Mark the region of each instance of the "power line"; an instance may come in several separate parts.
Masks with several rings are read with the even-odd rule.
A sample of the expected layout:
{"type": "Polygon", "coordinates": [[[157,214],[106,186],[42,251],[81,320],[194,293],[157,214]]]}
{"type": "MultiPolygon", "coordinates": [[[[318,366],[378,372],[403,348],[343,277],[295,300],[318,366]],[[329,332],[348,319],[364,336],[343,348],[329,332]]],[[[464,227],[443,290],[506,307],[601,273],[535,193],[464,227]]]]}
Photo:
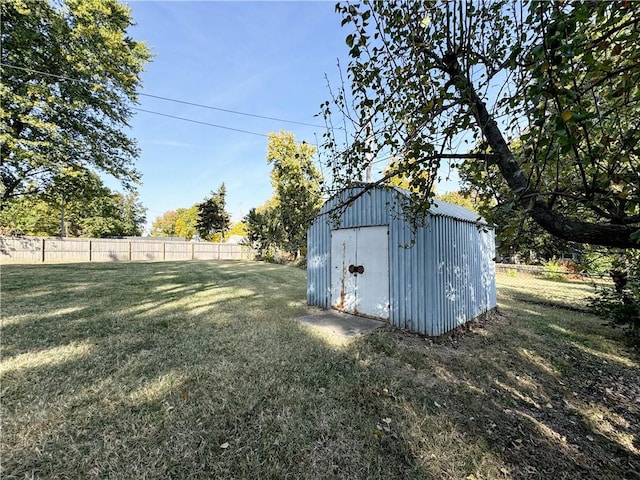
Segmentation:
{"type": "Polygon", "coordinates": [[[319,128],[324,128],[324,126],[302,122],[282,119],[278,118],[242,112],[216,107],[180,100],[170,98],[156,95],[141,93],[137,93],[139,95],[171,102],[193,106],[240,115],[288,123],[319,128]]]}
{"type": "Polygon", "coordinates": [[[136,107],[132,107],[132,109],[142,112],[156,115],[175,119],[198,124],[229,130],[244,133],[268,138],[268,135],[260,133],[229,127],[210,123],[196,120],[153,111],[148,110],[136,107]]]}
{"type": "MultiPolygon", "coordinates": [[[[206,105],[162,96],[138,92],[137,95],[171,102],[219,111],[256,118],[264,119],[318,128],[324,128],[325,126],[296,121],[261,115],[243,112],[206,105]]],[[[88,80],[75,79],[70,77],[49,73],[5,63],[0,62],[0,66],[7,67],[27,72],[69,81],[84,83],[97,84],[88,80]]]]}

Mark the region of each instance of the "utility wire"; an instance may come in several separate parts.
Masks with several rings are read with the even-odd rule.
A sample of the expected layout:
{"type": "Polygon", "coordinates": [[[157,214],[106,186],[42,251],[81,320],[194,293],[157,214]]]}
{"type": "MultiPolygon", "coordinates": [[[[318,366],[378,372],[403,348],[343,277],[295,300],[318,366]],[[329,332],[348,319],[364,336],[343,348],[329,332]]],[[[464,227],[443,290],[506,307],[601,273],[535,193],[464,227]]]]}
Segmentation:
{"type": "Polygon", "coordinates": [[[244,133],[268,138],[268,135],[260,133],[229,127],[210,123],[187,118],[148,110],[136,107],[132,107],[134,110],[142,112],[156,115],[175,119],[198,124],[229,130],[244,133]]]}
{"type": "MultiPolygon", "coordinates": [[[[243,112],[206,105],[162,96],[138,92],[137,95],[182,104],[229,113],[263,119],[319,128],[325,128],[324,126],[302,122],[255,114],[243,112]]],[[[19,70],[69,81],[84,83],[97,84],[88,80],[75,79],[70,77],[49,73],[5,63],[0,62],[0,66],[8,67],[19,70]]]]}
{"type": "Polygon", "coordinates": [[[240,115],[288,123],[319,128],[324,128],[324,126],[302,122],[282,119],[274,117],[265,116],[237,111],[195,103],[150,94],[138,93],[138,95],[162,100],[177,103],[193,106],[240,115]]]}

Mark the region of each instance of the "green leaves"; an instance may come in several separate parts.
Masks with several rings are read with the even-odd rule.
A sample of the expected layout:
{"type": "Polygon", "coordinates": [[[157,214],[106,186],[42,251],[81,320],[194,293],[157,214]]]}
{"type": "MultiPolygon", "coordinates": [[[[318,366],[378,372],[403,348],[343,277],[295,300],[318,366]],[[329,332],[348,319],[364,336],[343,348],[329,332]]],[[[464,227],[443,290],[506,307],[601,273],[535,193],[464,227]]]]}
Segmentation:
{"type": "MultiPolygon", "coordinates": [[[[378,161],[390,156],[400,160],[395,167],[409,182],[416,202],[428,203],[430,183],[424,181],[424,171],[435,180],[440,162],[450,154],[474,156],[460,145],[479,142],[481,136],[490,147],[485,161],[473,160],[474,170],[468,176],[471,188],[498,196],[501,203],[512,205],[515,212],[532,214],[549,231],[568,240],[637,247],[630,235],[640,228],[640,108],[640,8],[636,2],[565,3],[492,1],[484,2],[421,2],[393,0],[337,7],[350,31],[345,39],[351,57],[346,78],[350,83],[335,96],[333,103],[350,123],[352,137],[342,141],[330,132],[325,138],[334,182],[341,187],[361,177],[369,160],[379,154],[378,161]],[[620,179],[613,187],[610,178],[620,179]]],[[[323,108],[327,124],[332,124],[336,109],[323,108]]]]}
{"type": "Polygon", "coordinates": [[[350,48],[353,47],[355,39],[355,34],[348,34],[346,38],[346,43],[350,48]]]}
{"type": "Polygon", "coordinates": [[[210,197],[206,199],[201,203],[197,205],[198,217],[194,227],[202,239],[212,240],[215,234],[220,234],[220,237],[223,238],[230,225],[230,215],[225,211],[226,203],[226,188],[223,182],[216,192],[212,192],[210,197]]]}
{"type": "Polygon", "coordinates": [[[117,193],[106,187],[98,176],[85,170],[66,168],[45,191],[37,195],[24,196],[10,199],[4,202],[3,208],[0,212],[0,226],[10,232],[30,235],[53,236],[60,235],[78,237],[102,237],[127,235],[132,236],[141,235],[146,219],[146,210],[140,202],[137,192],[117,193]]]}
{"type": "Polygon", "coordinates": [[[64,168],[74,165],[112,175],[129,188],[140,181],[133,164],[138,152],[135,142],[123,132],[131,116],[130,104],[136,101],[135,93],[140,84],[139,73],[151,57],[146,47],[127,36],[131,24],[130,9],[115,0],[98,0],[49,2],[44,0],[0,2],[2,55],[1,62],[3,109],[0,113],[3,127],[0,131],[0,155],[3,160],[0,172],[4,187],[1,198],[44,191],[61,173],[64,168]]]}
{"type": "Polygon", "coordinates": [[[181,237],[188,241],[192,239],[196,234],[196,224],[199,217],[198,210],[198,203],[189,208],[179,208],[175,210],[168,211],[156,218],[152,225],[151,236],[162,237],[181,237]]]}
{"type": "Polygon", "coordinates": [[[271,181],[275,191],[271,200],[264,206],[253,210],[246,218],[249,230],[249,237],[261,252],[271,248],[280,248],[294,255],[306,247],[306,239],[307,229],[322,203],[320,187],[323,178],[312,160],[316,149],[305,142],[297,143],[293,134],[289,132],[270,133],[267,151],[267,163],[272,165],[271,181]]]}

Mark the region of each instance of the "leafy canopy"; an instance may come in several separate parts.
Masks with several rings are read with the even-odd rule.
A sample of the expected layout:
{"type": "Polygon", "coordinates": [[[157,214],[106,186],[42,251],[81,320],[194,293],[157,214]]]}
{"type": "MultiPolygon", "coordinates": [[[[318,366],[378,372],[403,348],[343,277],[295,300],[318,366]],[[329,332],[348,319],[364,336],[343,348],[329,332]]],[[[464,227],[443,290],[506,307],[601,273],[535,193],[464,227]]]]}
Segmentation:
{"type": "Polygon", "coordinates": [[[65,236],[99,238],[103,237],[136,236],[141,235],[146,221],[146,210],[141,203],[136,192],[130,192],[126,194],[115,192],[104,186],[100,178],[96,175],[86,171],[65,171],[65,176],[56,180],[65,179],[49,187],[39,195],[32,195],[17,197],[6,201],[4,207],[0,212],[0,226],[4,232],[11,234],[20,234],[44,236],[65,236]]]}
{"type": "Polygon", "coordinates": [[[140,73],[151,56],[144,43],[133,40],[126,32],[132,24],[130,8],[115,0],[63,0],[52,2],[45,0],[10,0],[0,2],[1,34],[0,96],[3,100],[0,114],[1,200],[44,191],[68,168],[83,169],[109,174],[129,186],[139,181],[139,174],[133,166],[138,153],[135,142],[124,133],[132,114],[131,104],[136,102],[136,91],[141,85],[140,73]]]}
{"type": "Polygon", "coordinates": [[[314,147],[304,142],[298,143],[293,133],[284,131],[278,133],[270,133],[267,149],[267,163],[272,166],[271,178],[274,194],[263,206],[252,209],[244,219],[247,225],[249,239],[260,256],[276,254],[276,250],[281,250],[297,258],[305,250],[308,227],[322,204],[321,187],[323,180],[320,172],[312,160],[316,151],[314,147]]]}
{"type": "Polygon", "coordinates": [[[329,123],[335,108],[353,123],[353,140],[340,141],[331,129],[325,137],[334,179],[343,186],[362,174],[373,155],[389,153],[397,158],[396,167],[386,177],[400,174],[409,179],[418,206],[427,207],[433,195],[431,187],[443,162],[464,163],[470,181],[479,192],[493,189],[490,178],[498,175],[508,190],[511,208],[525,213],[552,235],[570,241],[626,248],[639,248],[640,220],[640,2],[514,2],[510,0],[472,1],[412,1],[392,0],[336,5],[350,31],[346,38],[350,59],[347,69],[347,83],[322,108],[329,123]]]}
{"type": "Polygon", "coordinates": [[[196,224],[198,220],[198,203],[189,208],[179,208],[176,210],[171,210],[164,213],[155,219],[152,225],[150,236],[159,237],[182,237],[186,240],[191,240],[196,234],[196,224]]]}
{"type": "Polygon", "coordinates": [[[211,193],[210,197],[206,199],[201,203],[197,205],[198,211],[198,217],[194,227],[202,239],[214,240],[214,235],[219,234],[219,239],[223,239],[230,225],[230,216],[226,211],[226,188],[223,182],[217,191],[211,193]]]}
{"type": "Polygon", "coordinates": [[[247,237],[252,246],[260,258],[264,258],[269,256],[273,257],[278,249],[284,244],[284,234],[280,220],[279,213],[279,207],[272,198],[259,207],[251,209],[244,219],[247,226],[247,237]]]}

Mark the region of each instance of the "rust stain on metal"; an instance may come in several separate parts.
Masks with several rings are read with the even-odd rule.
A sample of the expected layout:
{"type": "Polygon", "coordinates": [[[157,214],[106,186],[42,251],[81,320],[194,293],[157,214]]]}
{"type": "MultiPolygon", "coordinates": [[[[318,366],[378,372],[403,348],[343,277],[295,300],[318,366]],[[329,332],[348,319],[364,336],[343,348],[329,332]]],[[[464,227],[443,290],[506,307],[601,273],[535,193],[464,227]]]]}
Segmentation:
{"type": "Polygon", "coordinates": [[[342,243],[342,269],[341,282],[340,299],[336,307],[339,310],[344,310],[345,299],[346,297],[345,284],[346,270],[345,266],[346,252],[346,243],[342,243]]]}

